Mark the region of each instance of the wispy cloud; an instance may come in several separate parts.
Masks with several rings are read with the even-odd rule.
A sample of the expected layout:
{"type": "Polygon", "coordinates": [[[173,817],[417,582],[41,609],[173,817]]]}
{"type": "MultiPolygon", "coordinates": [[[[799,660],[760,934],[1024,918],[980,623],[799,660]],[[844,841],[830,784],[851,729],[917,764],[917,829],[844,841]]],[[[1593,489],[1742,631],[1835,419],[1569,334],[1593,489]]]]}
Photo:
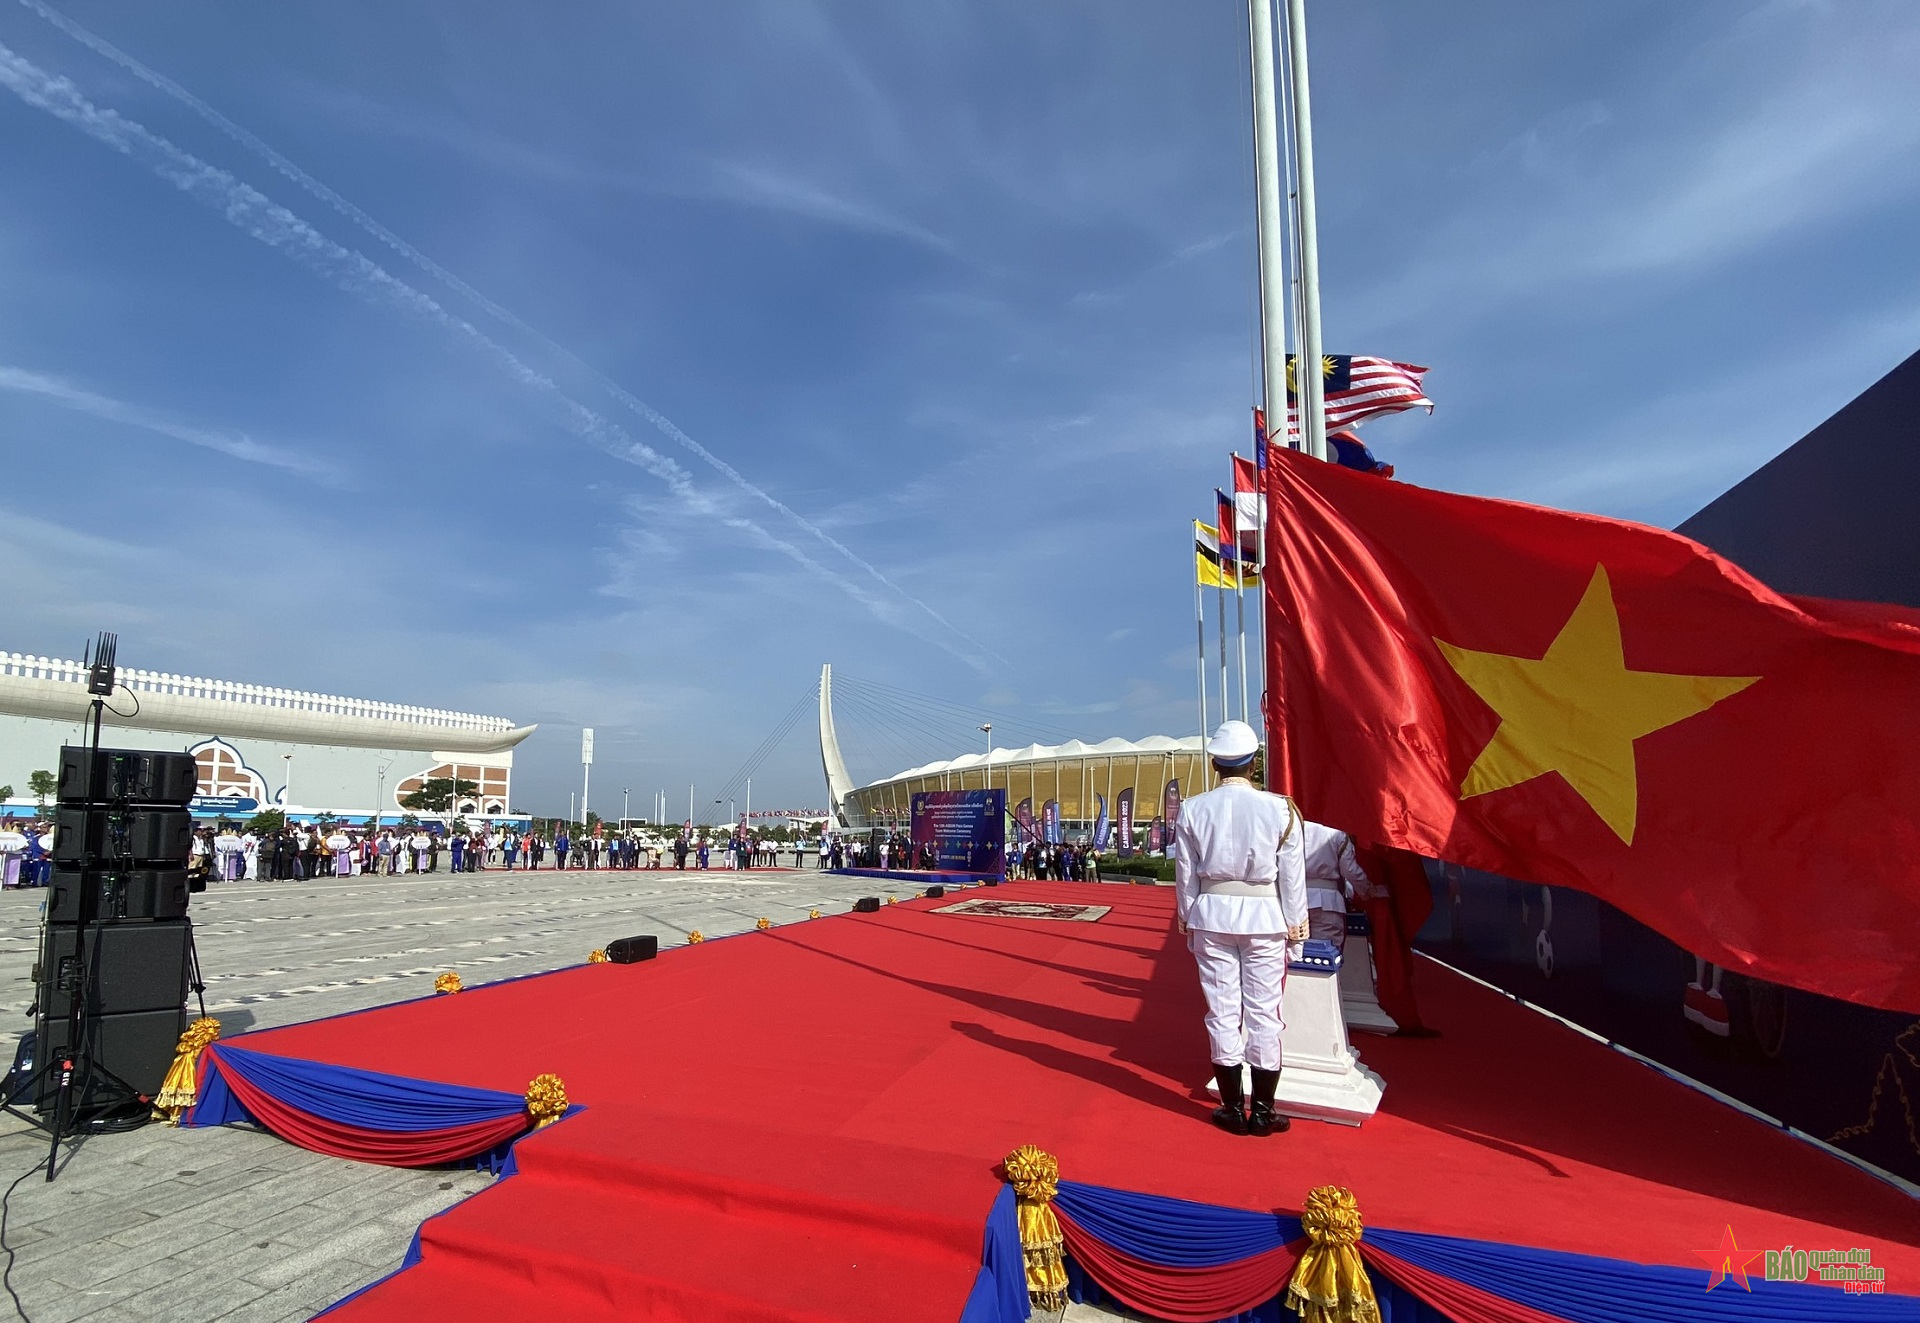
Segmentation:
{"type": "MultiPolygon", "coordinates": [[[[24,102],[49,113],[143,165],[190,196],[221,213],[229,223],[346,292],[418,317],[453,335],[516,383],[545,401],[568,430],[611,457],[642,468],[661,479],[688,511],[748,533],[757,544],[789,557],[830,582],[889,624],[900,624],[905,615],[890,599],[802,551],[796,544],[735,513],[695,485],[686,469],[562,390],[554,380],[433,299],[365,257],[329,239],[303,219],[228,173],[203,161],[116,112],[93,105],[69,80],[48,73],[0,44],[0,83],[24,102]]],[[[786,513],[816,538],[856,562],[867,577],[943,628],[946,638],[915,631],[977,669],[986,666],[984,650],[927,604],[902,592],[889,578],[746,480],[653,409],[603,377],[608,389],[658,428],[691,449],[766,505],[786,513]]]]}
{"type": "MultiPolygon", "coordinates": [[[[227,173],[200,161],[112,111],[97,111],[65,79],[52,77],[0,45],[0,80],[25,99],[130,155],[147,155],[149,167],[191,194],[203,180],[231,200],[222,210],[231,222],[351,292],[368,295],[368,286],[481,348],[516,381],[559,403],[568,428],[616,458],[638,464],[665,480],[684,502],[711,514],[712,500],[695,490],[685,470],[560,391],[551,378],[538,373],[475,328],[363,257],[327,240],[306,223],[227,173]],[[264,228],[241,219],[264,209],[274,224],[264,228]],[[289,250],[282,241],[288,229],[302,241],[289,250]],[[328,259],[321,270],[311,259],[323,255],[328,259]]],[[[498,322],[514,328],[598,383],[609,395],[726,478],[735,488],[778,514],[858,568],[866,580],[905,601],[944,633],[930,641],[978,669],[994,655],[927,603],[905,592],[879,569],[744,476],[647,403],[436,262],[340,194],[178,84],[38,0],[18,1],[79,43],[194,111],[199,117],[498,322]]],[[[767,177],[757,185],[762,194],[868,226],[888,225],[908,237],[919,228],[822,192],[767,177]]],[[[796,559],[863,603],[874,599],[850,579],[792,548],[792,544],[747,522],[764,543],[796,559]]],[[[898,624],[898,611],[876,613],[898,624]]],[[[920,230],[936,247],[946,241],[920,230]]],[[[200,199],[218,207],[217,196],[200,199]]]]}
{"type": "Polygon", "coordinates": [[[836,194],[808,180],[769,167],[722,159],[713,163],[709,195],[719,199],[795,215],[864,232],[902,238],[943,253],[951,253],[955,247],[949,239],[876,206],[836,194]]]}
{"type": "Polygon", "coordinates": [[[0,365],[0,391],[37,398],[84,414],[151,432],[248,462],[270,466],[335,485],[345,485],[342,474],[310,453],[262,443],[243,433],[182,424],[160,412],[92,392],[60,378],[16,366],[0,365]]]}

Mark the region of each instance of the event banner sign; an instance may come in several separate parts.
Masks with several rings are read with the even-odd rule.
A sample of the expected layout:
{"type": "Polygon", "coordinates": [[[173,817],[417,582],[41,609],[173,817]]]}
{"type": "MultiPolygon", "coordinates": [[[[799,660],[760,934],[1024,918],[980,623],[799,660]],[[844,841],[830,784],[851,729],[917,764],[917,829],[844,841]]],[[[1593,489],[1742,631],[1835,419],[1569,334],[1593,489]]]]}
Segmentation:
{"type": "Polygon", "coordinates": [[[1166,825],[1167,833],[1170,839],[1178,823],[1182,799],[1179,779],[1172,779],[1167,782],[1163,790],[1162,803],[1162,817],[1166,825]]]}
{"type": "Polygon", "coordinates": [[[1163,847],[1162,823],[1156,818],[1149,826],[1148,833],[1147,848],[1149,852],[1159,852],[1163,847]]]}
{"type": "Polygon", "coordinates": [[[1130,856],[1134,850],[1134,788],[1126,787],[1116,797],[1116,813],[1118,821],[1119,853],[1122,857],[1130,856]]]}
{"type": "Polygon", "coordinates": [[[1044,840],[1050,844],[1060,844],[1063,839],[1062,824],[1059,804],[1056,800],[1048,799],[1043,806],[1041,818],[1044,840]]]}
{"type": "Polygon", "coordinates": [[[1109,846],[1112,828],[1108,815],[1107,803],[1104,796],[1096,791],[1097,814],[1092,833],[1092,846],[1097,851],[1105,851],[1109,846]]]}
{"type": "Polygon", "coordinates": [[[936,869],[994,874],[1005,872],[1005,790],[937,791],[914,793],[911,798],[911,838],[916,848],[932,845],[936,869]]]}

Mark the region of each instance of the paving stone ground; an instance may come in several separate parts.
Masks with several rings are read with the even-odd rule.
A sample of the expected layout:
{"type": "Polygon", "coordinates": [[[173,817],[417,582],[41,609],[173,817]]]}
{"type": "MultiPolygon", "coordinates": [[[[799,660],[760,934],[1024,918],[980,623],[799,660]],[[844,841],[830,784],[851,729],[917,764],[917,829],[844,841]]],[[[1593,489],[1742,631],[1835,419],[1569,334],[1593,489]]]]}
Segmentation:
{"type": "MultiPolygon", "coordinates": [[[[83,1137],[64,1148],[58,1181],[44,1182],[45,1136],[15,1118],[0,1115],[0,1190],[12,1186],[4,1206],[5,1273],[30,1323],[124,1320],[141,1323],[292,1323],[395,1269],[421,1220],[486,1186],[491,1178],[473,1171],[392,1169],[323,1158],[246,1128],[180,1131],[156,1124],[127,1134],[83,1137]]],[[[228,1033],[276,1026],[427,994],[436,975],[451,968],[469,984],[576,964],[613,937],[652,932],[671,946],[696,927],[709,936],[744,931],[764,915],[777,923],[804,921],[810,908],[844,912],[860,894],[887,894],[883,883],[811,872],[679,873],[669,871],[494,873],[217,885],[192,901],[210,1012],[228,1033]]],[[[11,1061],[14,1040],[26,1030],[43,890],[0,891],[0,1048],[11,1061]]],[[[0,1323],[13,1316],[14,1302],[0,1291],[0,1323]]],[[[1069,1320],[1113,1317],[1074,1307],[1069,1320]]]]}

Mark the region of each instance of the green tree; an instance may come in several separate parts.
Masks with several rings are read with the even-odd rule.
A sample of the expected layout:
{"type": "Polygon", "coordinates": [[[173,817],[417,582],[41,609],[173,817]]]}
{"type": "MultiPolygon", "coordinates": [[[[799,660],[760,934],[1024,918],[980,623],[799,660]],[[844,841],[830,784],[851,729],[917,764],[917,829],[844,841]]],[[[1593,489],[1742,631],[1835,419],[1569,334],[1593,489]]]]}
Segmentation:
{"type": "Polygon", "coordinates": [[[397,824],[398,829],[409,833],[418,829],[420,825],[420,819],[413,813],[402,814],[397,824]]]}
{"type": "Polygon", "coordinates": [[[36,796],[37,808],[44,809],[47,797],[57,791],[57,780],[53,772],[46,770],[35,770],[30,775],[28,781],[29,792],[36,796]]]}
{"type": "Polygon", "coordinates": [[[247,824],[247,829],[254,834],[263,837],[285,829],[286,823],[284,812],[279,809],[269,809],[254,815],[247,824]]]}
{"type": "Polygon", "coordinates": [[[0,785],[0,800],[10,799],[14,793],[14,787],[9,784],[0,785]]]}
{"type": "Polygon", "coordinates": [[[399,800],[402,807],[412,810],[440,813],[448,812],[460,796],[476,795],[479,788],[477,783],[471,780],[441,777],[425,779],[420,788],[399,800]]]}

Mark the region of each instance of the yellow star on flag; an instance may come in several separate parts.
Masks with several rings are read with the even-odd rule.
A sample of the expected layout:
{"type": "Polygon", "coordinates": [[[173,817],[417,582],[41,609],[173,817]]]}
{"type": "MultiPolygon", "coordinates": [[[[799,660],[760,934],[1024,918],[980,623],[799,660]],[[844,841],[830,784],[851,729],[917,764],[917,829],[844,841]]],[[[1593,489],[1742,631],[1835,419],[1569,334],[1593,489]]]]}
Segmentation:
{"type": "Polygon", "coordinates": [[[1624,663],[1619,622],[1604,565],[1598,565],[1577,607],[1540,659],[1472,650],[1434,640],[1454,670],[1502,719],[1499,727],[1466,774],[1460,792],[1463,799],[1520,784],[1556,770],[1626,844],[1632,844],[1637,814],[1637,783],[1634,740],[1698,714],[1754,683],[1759,677],[1700,676],[1629,670],[1624,663]]]}

